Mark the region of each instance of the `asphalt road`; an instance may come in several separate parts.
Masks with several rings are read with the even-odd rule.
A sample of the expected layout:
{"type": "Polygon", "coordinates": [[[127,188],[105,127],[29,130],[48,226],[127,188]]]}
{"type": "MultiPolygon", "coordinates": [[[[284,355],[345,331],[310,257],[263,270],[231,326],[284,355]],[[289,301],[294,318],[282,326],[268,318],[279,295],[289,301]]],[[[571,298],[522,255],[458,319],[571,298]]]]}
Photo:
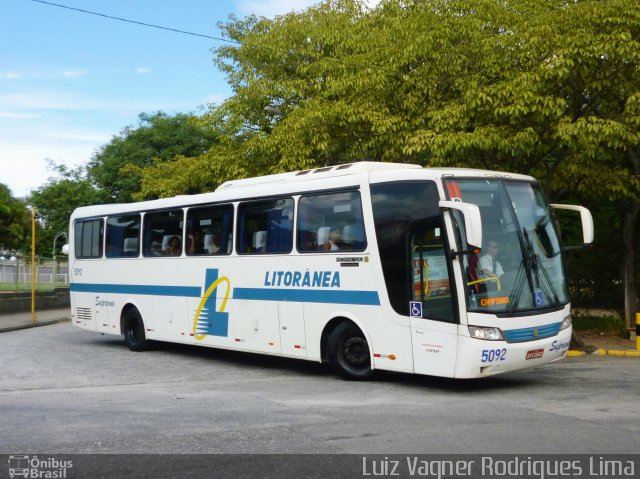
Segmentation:
{"type": "Polygon", "coordinates": [[[77,330],[66,323],[0,334],[0,454],[51,453],[351,453],[358,454],[461,453],[466,454],[637,453],[640,442],[640,361],[632,358],[592,357],[569,359],[557,364],[483,380],[459,381],[388,373],[372,382],[347,382],[334,377],[326,367],[315,363],[264,356],[166,344],[144,353],[130,352],[118,337],[77,330]]]}

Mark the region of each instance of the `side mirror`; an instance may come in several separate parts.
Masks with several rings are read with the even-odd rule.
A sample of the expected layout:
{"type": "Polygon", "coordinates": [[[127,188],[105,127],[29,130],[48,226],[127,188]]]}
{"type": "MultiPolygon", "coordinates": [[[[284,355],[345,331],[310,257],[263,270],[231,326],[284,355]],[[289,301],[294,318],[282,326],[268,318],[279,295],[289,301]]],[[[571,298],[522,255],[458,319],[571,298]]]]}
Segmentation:
{"type": "Polygon", "coordinates": [[[69,244],[66,244],[62,246],[62,254],[67,255],[68,257],[70,249],[69,244]]]}
{"type": "Polygon", "coordinates": [[[577,249],[586,247],[592,244],[594,239],[594,228],[592,216],[589,210],[584,207],[575,205],[551,204],[550,206],[555,210],[564,210],[578,212],[580,216],[582,232],[583,245],[567,246],[562,249],[577,249]]]}
{"type": "Polygon", "coordinates": [[[456,201],[443,201],[445,200],[439,202],[439,207],[444,210],[453,209],[460,211],[464,217],[466,239],[468,244],[470,247],[480,249],[482,246],[482,221],[479,207],[474,204],[456,201]]]}

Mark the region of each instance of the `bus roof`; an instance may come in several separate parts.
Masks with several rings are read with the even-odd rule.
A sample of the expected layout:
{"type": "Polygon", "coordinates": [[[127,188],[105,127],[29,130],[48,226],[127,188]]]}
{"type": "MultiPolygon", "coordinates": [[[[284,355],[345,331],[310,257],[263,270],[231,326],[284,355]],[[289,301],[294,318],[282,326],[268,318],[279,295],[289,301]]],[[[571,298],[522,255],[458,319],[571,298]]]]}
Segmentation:
{"type": "Polygon", "coordinates": [[[126,204],[124,203],[96,205],[77,208],[73,213],[71,219],[83,217],[91,217],[131,212],[181,207],[209,203],[230,201],[281,194],[352,186],[361,182],[360,176],[368,176],[372,182],[380,182],[385,180],[410,179],[433,179],[445,177],[501,178],[534,181],[532,177],[518,174],[466,168],[427,168],[414,164],[363,161],[359,162],[263,176],[229,181],[222,184],[213,192],[190,195],[178,195],[173,197],[126,204]],[[323,180],[332,180],[329,188],[323,180]]]}
{"type": "Polygon", "coordinates": [[[289,182],[296,181],[307,181],[322,178],[350,175],[375,171],[406,169],[421,169],[421,165],[396,163],[365,161],[353,163],[322,167],[304,170],[271,175],[228,181],[219,186],[216,191],[232,188],[237,188],[268,184],[289,182]]]}

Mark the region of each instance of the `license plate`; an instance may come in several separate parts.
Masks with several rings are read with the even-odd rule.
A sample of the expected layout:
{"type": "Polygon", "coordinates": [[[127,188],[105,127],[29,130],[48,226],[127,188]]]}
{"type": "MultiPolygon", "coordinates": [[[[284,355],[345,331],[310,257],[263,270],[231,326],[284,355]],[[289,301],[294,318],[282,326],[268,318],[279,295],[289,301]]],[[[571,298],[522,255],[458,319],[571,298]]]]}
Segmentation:
{"type": "Polygon", "coordinates": [[[544,351],[544,349],[535,349],[537,350],[532,350],[527,352],[525,358],[526,360],[535,359],[543,357],[544,351]]]}

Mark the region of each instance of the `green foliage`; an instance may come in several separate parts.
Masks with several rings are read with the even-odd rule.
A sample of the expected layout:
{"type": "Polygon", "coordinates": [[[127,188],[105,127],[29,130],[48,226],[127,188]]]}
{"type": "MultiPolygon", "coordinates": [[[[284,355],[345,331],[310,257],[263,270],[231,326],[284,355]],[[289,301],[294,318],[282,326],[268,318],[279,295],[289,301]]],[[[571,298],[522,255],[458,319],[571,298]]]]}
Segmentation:
{"type": "Polygon", "coordinates": [[[620,219],[640,197],[640,6],[635,0],[509,0],[498,2],[491,0],[383,0],[372,10],[355,0],[328,0],[304,11],[268,19],[252,16],[220,25],[224,35],[243,44],[224,46],[215,50],[216,63],[226,73],[234,95],[201,118],[202,125],[220,133],[222,139],[201,156],[156,164],[139,171],[143,184],[138,199],[210,190],[227,179],[361,160],[413,162],[429,166],[464,166],[519,172],[536,176],[551,199],[590,204],[596,216],[596,245],[587,253],[573,253],[567,258],[574,294],[585,303],[620,307],[622,301],[621,272],[624,259],[620,219]],[[265,113],[265,106],[276,107],[282,114],[265,113]]]}
{"type": "Polygon", "coordinates": [[[191,116],[141,115],[138,128],[129,127],[93,156],[87,177],[107,201],[127,201],[209,191],[228,179],[362,160],[409,162],[430,166],[466,166],[526,173],[538,178],[550,199],[589,204],[596,215],[596,245],[590,252],[568,256],[574,291],[593,304],[619,305],[622,262],[621,220],[640,199],[640,4],[635,0],[385,0],[372,9],[359,0],[326,0],[308,9],[270,19],[256,17],[232,18],[220,28],[226,37],[241,43],[215,49],[215,63],[226,73],[234,95],[199,118],[191,116]]]}
{"type": "MultiPolygon", "coordinates": [[[[37,255],[48,256],[52,254],[53,241],[57,233],[64,232],[68,234],[69,228],[69,221],[71,214],[75,208],[105,202],[107,198],[105,194],[95,188],[94,184],[89,179],[86,167],[69,168],[63,165],[57,165],[50,160],[49,167],[51,174],[47,182],[42,186],[31,193],[28,200],[37,209],[39,230],[36,235],[37,255]]],[[[65,241],[61,239],[56,243],[58,255],[65,241]]]]}
{"type": "Polygon", "coordinates": [[[0,252],[5,253],[15,252],[24,248],[26,240],[30,237],[29,233],[30,229],[31,218],[25,202],[12,196],[11,190],[5,185],[0,182],[0,252]]]}
{"type": "MultiPolygon", "coordinates": [[[[595,238],[594,245],[586,251],[569,251],[566,256],[566,264],[569,278],[570,292],[573,304],[587,308],[602,308],[623,310],[624,298],[621,272],[623,244],[621,233],[620,215],[617,207],[609,203],[596,201],[582,201],[577,198],[568,198],[566,202],[583,204],[589,208],[593,215],[595,230],[595,238]]],[[[564,244],[577,244],[581,241],[576,234],[566,235],[563,228],[562,237],[564,244]]],[[[567,223],[561,222],[563,226],[567,223]]]]}
{"type": "Polygon", "coordinates": [[[210,112],[202,118],[192,117],[190,121],[196,130],[207,132],[210,141],[202,141],[202,150],[198,157],[188,156],[186,152],[176,156],[170,162],[160,157],[154,158],[151,166],[144,168],[140,165],[130,164],[121,169],[122,173],[131,174],[140,179],[139,191],[132,195],[134,200],[174,196],[178,194],[189,194],[212,190],[219,184],[228,179],[249,176],[249,170],[245,169],[251,160],[251,155],[244,140],[251,134],[242,131],[242,127],[228,118],[223,108],[211,107],[210,112]]]}
{"type": "MultiPolygon", "coordinates": [[[[76,207],[100,203],[129,202],[141,188],[139,172],[141,167],[159,164],[178,158],[177,162],[171,162],[175,169],[175,176],[181,176],[180,162],[186,160],[188,156],[198,156],[207,151],[211,145],[217,141],[218,134],[200,123],[194,115],[188,114],[169,115],[160,112],[153,114],[140,114],[138,127],[127,127],[94,155],[88,165],[73,169],[50,162],[51,175],[46,184],[31,193],[29,200],[37,208],[39,219],[38,225],[43,229],[37,235],[37,254],[51,255],[54,237],[60,232],[68,232],[70,215],[76,207]]],[[[56,244],[59,250],[64,241],[60,241],[56,244]]]]}
{"type": "Polygon", "coordinates": [[[88,173],[98,189],[105,194],[108,202],[128,202],[132,200],[132,195],[140,190],[140,178],[136,167],[141,168],[182,157],[193,157],[203,154],[217,139],[217,132],[203,128],[191,114],[178,114],[171,116],[161,112],[153,114],[140,114],[138,127],[127,127],[118,135],[97,151],[89,163],[88,173]]]}
{"type": "Polygon", "coordinates": [[[198,158],[178,160],[179,166],[155,164],[141,171],[143,187],[139,198],[210,189],[233,175],[256,175],[361,160],[412,162],[435,166],[471,166],[535,174],[553,197],[568,190],[612,200],[636,198],[640,186],[637,165],[640,117],[639,63],[640,7],[632,0],[582,0],[577,2],[528,0],[383,1],[370,10],[357,0],[328,0],[306,10],[269,19],[252,16],[220,25],[224,35],[243,44],[224,46],[215,51],[217,65],[227,73],[234,95],[221,105],[213,107],[201,122],[226,137],[198,158]],[[264,106],[275,106],[282,114],[265,114],[264,106]]]}
{"type": "Polygon", "coordinates": [[[627,331],[625,323],[620,316],[614,315],[608,315],[600,316],[590,315],[588,312],[583,314],[573,314],[572,321],[574,329],[579,331],[588,330],[599,330],[608,333],[620,336],[625,336],[627,331]]]}

